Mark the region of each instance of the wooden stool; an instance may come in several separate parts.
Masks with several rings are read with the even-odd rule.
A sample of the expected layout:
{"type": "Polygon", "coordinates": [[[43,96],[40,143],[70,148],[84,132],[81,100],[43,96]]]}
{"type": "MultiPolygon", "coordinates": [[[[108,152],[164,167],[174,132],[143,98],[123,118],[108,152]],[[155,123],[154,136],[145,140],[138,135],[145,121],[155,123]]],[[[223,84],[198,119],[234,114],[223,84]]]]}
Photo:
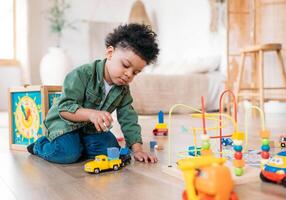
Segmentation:
{"type": "Polygon", "coordinates": [[[238,103],[241,97],[249,97],[253,102],[254,98],[259,99],[260,108],[264,111],[264,101],[267,100],[286,100],[286,96],[282,99],[283,98],[276,99],[278,98],[267,98],[266,100],[264,94],[265,90],[277,90],[286,89],[286,74],[285,70],[282,56],[281,51],[282,45],[278,43],[268,43],[270,44],[265,44],[252,46],[245,49],[241,52],[241,58],[239,67],[238,78],[238,84],[235,92],[237,99],[238,103]],[[264,65],[263,67],[264,59],[264,52],[268,52],[270,51],[275,51],[278,57],[279,64],[280,66],[284,81],[284,87],[264,87],[264,65]],[[253,63],[253,74],[252,78],[253,84],[249,87],[242,87],[242,83],[243,73],[245,69],[245,57],[250,54],[251,55],[258,56],[258,62],[253,63]],[[258,71],[258,76],[256,75],[258,71]]]}

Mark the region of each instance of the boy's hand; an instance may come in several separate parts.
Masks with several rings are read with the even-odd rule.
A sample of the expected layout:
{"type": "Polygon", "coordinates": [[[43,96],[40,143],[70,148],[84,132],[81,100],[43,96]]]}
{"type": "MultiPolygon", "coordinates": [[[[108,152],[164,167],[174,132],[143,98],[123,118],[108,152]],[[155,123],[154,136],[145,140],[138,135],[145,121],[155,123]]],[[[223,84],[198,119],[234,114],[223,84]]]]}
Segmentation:
{"type": "Polygon", "coordinates": [[[142,146],[141,144],[137,143],[135,144],[133,144],[132,147],[133,153],[135,160],[142,162],[148,163],[150,161],[152,163],[156,163],[158,161],[157,157],[149,153],[143,151],[142,146]]]}
{"type": "Polygon", "coordinates": [[[113,121],[112,117],[110,113],[105,111],[100,111],[94,110],[90,112],[88,117],[90,121],[94,124],[97,131],[107,131],[108,129],[111,125],[113,121]]]}

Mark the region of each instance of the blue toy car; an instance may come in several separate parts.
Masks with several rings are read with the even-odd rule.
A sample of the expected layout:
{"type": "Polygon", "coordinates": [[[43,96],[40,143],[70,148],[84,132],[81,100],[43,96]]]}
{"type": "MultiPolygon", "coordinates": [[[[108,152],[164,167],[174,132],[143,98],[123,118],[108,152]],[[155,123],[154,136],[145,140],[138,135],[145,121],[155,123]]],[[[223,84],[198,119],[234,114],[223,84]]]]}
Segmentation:
{"type": "Polygon", "coordinates": [[[230,138],[222,138],[222,145],[225,146],[232,145],[233,143],[232,139],[230,138]]]}

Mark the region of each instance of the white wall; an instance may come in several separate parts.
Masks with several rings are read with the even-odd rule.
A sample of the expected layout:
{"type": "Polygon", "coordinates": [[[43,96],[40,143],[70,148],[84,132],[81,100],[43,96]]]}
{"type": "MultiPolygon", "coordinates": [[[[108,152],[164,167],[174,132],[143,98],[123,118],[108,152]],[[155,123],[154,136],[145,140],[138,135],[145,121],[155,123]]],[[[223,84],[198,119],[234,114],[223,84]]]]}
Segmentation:
{"type": "Polygon", "coordinates": [[[6,67],[1,67],[0,69],[1,73],[0,84],[0,111],[4,110],[8,110],[8,88],[18,86],[20,86],[23,80],[21,78],[21,72],[22,72],[19,67],[14,67],[8,66],[6,67]]]}
{"type": "Polygon", "coordinates": [[[28,33],[27,29],[28,25],[28,19],[27,12],[28,14],[27,0],[17,1],[16,14],[16,28],[17,32],[16,39],[16,55],[19,62],[19,66],[1,66],[0,69],[0,110],[8,110],[8,88],[20,85],[24,83],[30,83],[30,65],[29,61],[28,40],[28,33]]]}
{"type": "MultiPolygon", "coordinates": [[[[226,38],[224,29],[219,29],[218,33],[209,34],[210,13],[209,0],[179,0],[175,1],[167,0],[143,0],[148,14],[151,19],[158,34],[161,52],[158,62],[167,64],[171,61],[177,61],[191,59],[199,55],[207,55],[219,53],[223,51],[226,38]]],[[[76,20],[77,30],[65,30],[62,42],[62,46],[70,57],[73,63],[73,67],[90,61],[89,42],[89,30],[87,21],[126,22],[128,18],[130,10],[134,0],[70,0],[72,7],[68,13],[68,17],[71,21],[76,20]]],[[[41,59],[48,50],[49,47],[55,44],[54,39],[49,32],[48,26],[48,22],[45,18],[45,11],[49,5],[50,1],[46,0],[29,0],[30,37],[30,56],[32,84],[40,84],[39,71],[39,64],[41,59]]]]}

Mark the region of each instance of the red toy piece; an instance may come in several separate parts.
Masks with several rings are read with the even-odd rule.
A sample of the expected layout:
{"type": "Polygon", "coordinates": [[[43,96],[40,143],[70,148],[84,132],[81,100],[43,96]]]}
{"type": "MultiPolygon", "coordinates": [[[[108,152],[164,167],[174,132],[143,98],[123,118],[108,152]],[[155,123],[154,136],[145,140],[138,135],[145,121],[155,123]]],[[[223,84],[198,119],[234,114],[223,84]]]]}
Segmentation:
{"type": "Polygon", "coordinates": [[[168,129],[159,129],[155,128],[154,130],[153,128],[153,133],[155,136],[160,135],[162,135],[167,136],[168,134],[168,129]]]}

